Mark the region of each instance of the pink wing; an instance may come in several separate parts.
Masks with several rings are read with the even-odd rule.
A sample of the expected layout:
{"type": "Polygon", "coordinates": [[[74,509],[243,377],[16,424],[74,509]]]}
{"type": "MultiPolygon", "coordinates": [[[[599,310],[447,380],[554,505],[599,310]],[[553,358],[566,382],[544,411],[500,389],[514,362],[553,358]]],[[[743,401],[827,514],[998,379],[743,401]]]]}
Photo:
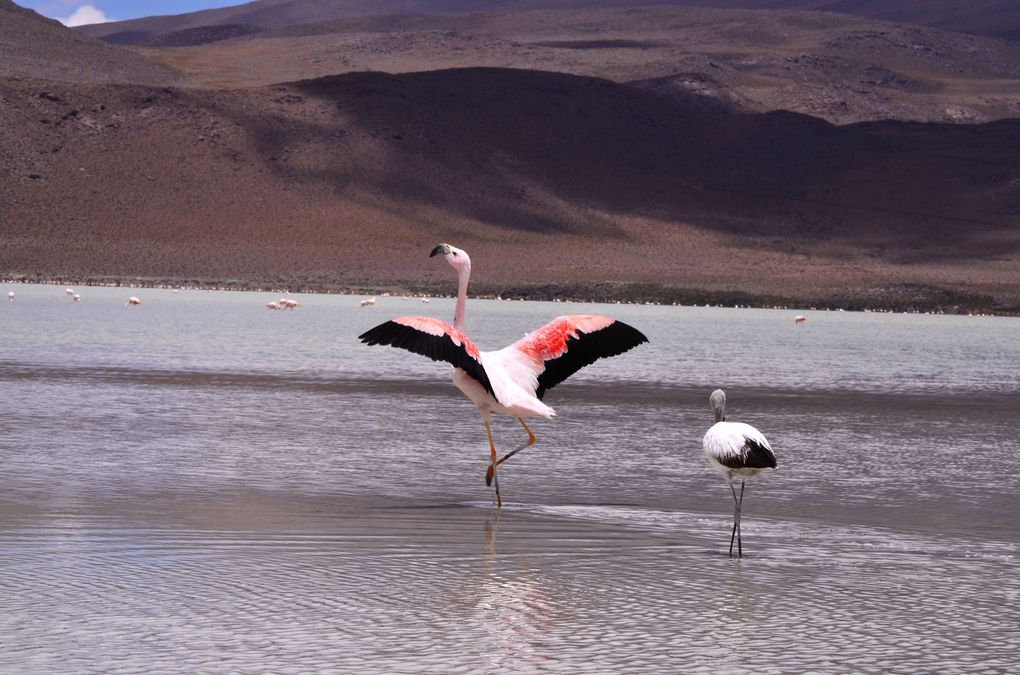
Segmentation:
{"type": "Polygon", "coordinates": [[[403,316],[395,318],[373,328],[359,336],[360,341],[369,345],[383,344],[401,348],[430,358],[436,361],[445,361],[466,372],[480,383],[488,392],[493,393],[489,379],[481,362],[478,349],[470,339],[450,325],[437,319],[426,317],[403,316]]]}
{"type": "Polygon", "coordinates": [[[611,318],[597,315],[575,315],[558,317],[542,327],[526,335],[508,348],[516,352],[537,378],[536,396],[541,399],[546,391],[563,381],[571,375],[600,358],[618,355],[648,340],[641,332],[626,324],[611,318]]]}

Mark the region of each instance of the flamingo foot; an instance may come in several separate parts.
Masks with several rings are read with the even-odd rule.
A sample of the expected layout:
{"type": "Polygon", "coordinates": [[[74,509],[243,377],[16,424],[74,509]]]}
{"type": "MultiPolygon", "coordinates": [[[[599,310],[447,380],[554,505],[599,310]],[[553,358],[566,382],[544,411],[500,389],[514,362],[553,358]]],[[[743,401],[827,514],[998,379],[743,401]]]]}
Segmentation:
{"type": "MultiPolygon", "coordinates": [[[[528,433],[528,440],[520,446],[511,451],[494,463],[497,467],[501,465],[506,461],[519,452],[535,444],[536,440],[534,435],[521,418],[517,418],[521,424],[528,433]]],[[[493,480],[494,470],[490,463],[486,473],[486,486],[490,486],[493,480]]]]}

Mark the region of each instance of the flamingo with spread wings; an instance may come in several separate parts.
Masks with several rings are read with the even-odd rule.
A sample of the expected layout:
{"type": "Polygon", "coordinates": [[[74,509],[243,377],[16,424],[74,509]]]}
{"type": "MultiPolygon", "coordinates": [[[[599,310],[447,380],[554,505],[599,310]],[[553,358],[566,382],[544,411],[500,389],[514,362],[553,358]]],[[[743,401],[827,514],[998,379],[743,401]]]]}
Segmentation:
{"type": "Polygon", "coordinates": [[[358,337],[368,345],[391,345],[440,361],[445,361],[453,365],[453,382],[478,408],[484,424],[490,448],[490,465],[487,472],[486,485],[494,483],[497,506],[502,504],[496,468],[515,454],[537,442],[524,417],[552,417],[556,412],[542,401],[547,390],[559,384],[575,372],[601,358],[619,355],[648,340],[642,333],[628,325],[608,317],[593,315],[560,316],[501,350],[481,352],[465,334],[465,309],[471,262],[467,252],[444,243],[435,247],[429,256],[443,255],[458,274],[458,292],[453,326],[434,318],[406,316],[398,317],[377,326],[358,337]],[[526,442],[500,459],[494,444],[490,422],[492,412],[516,417],[529,436],[526,442]]]}

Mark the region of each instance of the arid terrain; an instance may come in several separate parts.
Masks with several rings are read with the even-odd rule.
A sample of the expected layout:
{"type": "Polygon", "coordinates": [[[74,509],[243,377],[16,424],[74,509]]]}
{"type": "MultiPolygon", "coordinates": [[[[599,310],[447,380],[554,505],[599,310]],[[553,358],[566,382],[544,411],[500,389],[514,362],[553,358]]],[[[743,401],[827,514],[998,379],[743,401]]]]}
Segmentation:
{"type": "Polygon", "coordinates": [[[64,27],[57,21],[46,19],[7,0],[0,0],[0,78],[23,77],[63,81],[99,83],[126,82],[150,84],[167,84],[180,82],[178,73],[130,51],[83,36],[64,27]]]}
{"type": "Polygon", "coordinates": [[[30,55],[0,62],[0,273],[7,278],[226,284],[336,290],[384,288],[449,292],[449,273],[424,257],[435,242],[450,241],[472,252],[476,292],[522,296],[1020,312],[1020,119],[1020,43],[834,14],[705,10],[672,7],[366,17],[260,29],[220,28],[230,37],[199,27],[149,40],[148,46],[121,47],[75,33],[0,0],[0,52],[30,55]],[[22,35],[31,33],[33,51],[20,52],[22,35]]]}
{"type": "MultiPolygon", "coordinates": [[[[755,112],[790,109],[841,124],[880,119],[961,122],[981,122],[1020,116],[1020,43],[838,15],[801,12],[729,11],[666,7],[643,8],[357,18],[293,26],[199,45],[144,48],[141,53],[182,72],[194,85],[220,88],[249,87],[348,72],[379,71],[393,73],[482,66],[522,68],[593,76],[646,88],[704,109],[755,112]]],[[[162,37],[163,43],[199,39],[192,31],[162,37]]]]}
{"type": "Polygon", "coordinates": [[[337,19],[368,16],[425,15],[465,12],[482,13],[530,10],[569,10],[601,8],[638,8],[644,6],[660,6],[763,10],[810,10],[816,12],[830,12],[909,24],[930,26],[953,31],[1015,38],[1020,36],[1020,6],[1009,0],[795,0],[256,0],[245,4],[173,16],[160,16],[88,26],[82,29],[88,35],[121,43],[136,44],[155,40],[167,34],[216,26],[239,27],[249,31],[270,30],[293,25],[318,23],[337,19]]]}

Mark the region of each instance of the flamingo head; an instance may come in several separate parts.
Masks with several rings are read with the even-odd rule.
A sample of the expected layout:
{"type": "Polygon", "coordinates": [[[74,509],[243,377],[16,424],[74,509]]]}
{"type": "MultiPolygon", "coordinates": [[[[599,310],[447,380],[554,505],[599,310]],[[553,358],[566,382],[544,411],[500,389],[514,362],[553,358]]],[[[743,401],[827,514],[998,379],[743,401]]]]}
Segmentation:
{"type": "Polygon", "coordinates": [[[710,404],[715,414],[715,422],[725,421],[725,411],[726,397],[724,391],[720,389],[716,389],[710,396],[710,404]]]}
{"type": "Polygon", "coordinates": [[[471,262],[470,258],[466,252],[462,250],[444,243],[438,245],[431,251],[430,256],[443,255],[451,266],[460,273],[470,272],[471,266],[471,262]]]}

